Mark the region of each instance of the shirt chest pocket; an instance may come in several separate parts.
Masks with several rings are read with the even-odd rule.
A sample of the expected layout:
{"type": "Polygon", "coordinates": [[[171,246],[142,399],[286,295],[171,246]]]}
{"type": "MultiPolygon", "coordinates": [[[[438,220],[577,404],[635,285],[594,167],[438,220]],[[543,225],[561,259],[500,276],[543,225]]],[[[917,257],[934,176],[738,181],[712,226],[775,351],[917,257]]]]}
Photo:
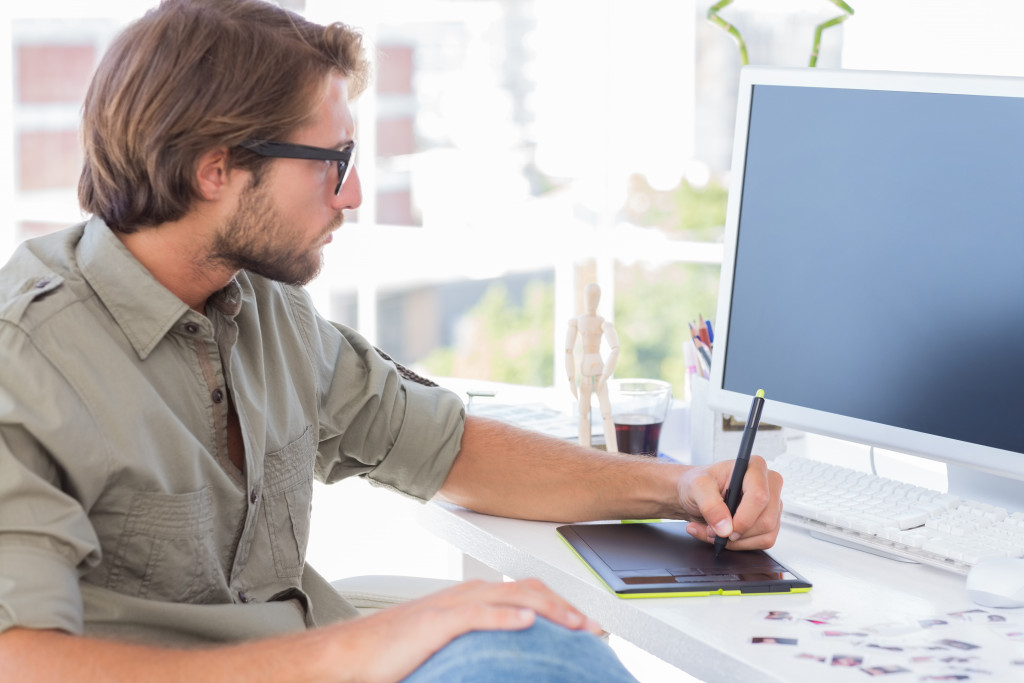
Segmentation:
{"type": "Polygon", "coordinates": [[[301,577],[309,535],[314,463],[317,449],[315,433],[308,427],[300,438],[281,449],[266,455],[264,465],[264,493],[262,509],[271,545],[275,571],[280,579],[293,579],[301,577]]]}
{"type": "Polygon", "coordinates": [[[206,603],[222,601],[227,593],[227,586],[216,545],[215,518],[212,493],[207,486],[199,491],[179,494],[151,492],[138,492],[134,495],[113,555],[105,586],[124,594],[144,598],[187,603],[206,603]]]}

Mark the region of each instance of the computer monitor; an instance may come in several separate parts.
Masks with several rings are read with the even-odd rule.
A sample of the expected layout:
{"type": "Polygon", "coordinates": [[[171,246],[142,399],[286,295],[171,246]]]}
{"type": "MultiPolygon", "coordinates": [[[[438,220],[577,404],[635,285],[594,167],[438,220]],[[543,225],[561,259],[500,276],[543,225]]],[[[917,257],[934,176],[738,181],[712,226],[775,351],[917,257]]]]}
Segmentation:
{"type": "Polygon", "coordinates": [[[982,487],[967,491],[973,499],[994,498],[1024,510],[1024,79],[863,71],[745,67],[741,76],[709,403],[718,410],[743,416],[757,388],[767,391],[764,421],[947,462],[951,488],[968,480],[982,487]]]}

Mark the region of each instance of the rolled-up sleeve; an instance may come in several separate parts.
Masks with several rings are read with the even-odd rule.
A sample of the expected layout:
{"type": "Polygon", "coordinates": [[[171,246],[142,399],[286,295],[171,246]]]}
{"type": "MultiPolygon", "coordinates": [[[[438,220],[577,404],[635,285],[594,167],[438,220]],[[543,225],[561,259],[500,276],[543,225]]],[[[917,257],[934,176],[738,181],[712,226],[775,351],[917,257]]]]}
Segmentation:
{"type": "Polygon", "coordinates": [[[426,386],[404,378],[393,362],[382,357],[370,343],[353,330],[324,320],[303,305],[297,316],[300,324],[308,320],[311,358],[319,397],[320,439],[317,467],[318,479],[330,483],[354,475],[364,476],[373,483],[390,488],[421,500],[428,500],[441,488],[460,448],[465,418],[464,404],[457,395],[444,388],[426,386]]]}
{"type": "Polygon", "coordinates": [[[100,556],[99,540],[80,502],[63,490],[64,470],[51,459],[45,446],[46,434],[65,430],[76,431],[76,425],[62,419],[60,408],[49,392],[68,391],[67,386],[56,387],[52,376],[39,372],[41,363],[34,363],[31,377],[23,353],[13,360],[10,353],[25,340],[7,329],[0,337],[6,353],[0,353],[0,526],[0,632],[15,626],[34,628],[54,628],[77,634],[83,632],[83,605],[78,583],[80,571],[98,563],[100,556]]]}
{"type": "Polygon", "coordinates": [[[84,610],[76,571],[71,567],[62,553],[29,545],[5,544],[0,547],[0,565],[3,575],[0,579],[0,632],[16,627],[43,629],[57,629],[78,635],[83,633],[84,610]]]}
{"type": "Polygon", "coordinates": [[[464,410],[462,402],[455,394],[437,387],[429,387],[403,380],[405,403],[400,430],[386,457],[367,475],[371,481],[395,489],[422,500],[428,500],[441,488],[459,450],[464,426],[464,410]]]}

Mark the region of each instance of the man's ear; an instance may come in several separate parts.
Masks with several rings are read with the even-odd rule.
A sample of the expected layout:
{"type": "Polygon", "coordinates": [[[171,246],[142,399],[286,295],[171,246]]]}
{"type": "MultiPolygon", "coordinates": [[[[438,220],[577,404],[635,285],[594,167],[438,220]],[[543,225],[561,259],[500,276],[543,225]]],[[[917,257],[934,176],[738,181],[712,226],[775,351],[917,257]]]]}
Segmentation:
{"type": "Polygon", "coordinates": [[[229,181],[228,149],[220,148],[208,152],[201,156],[197,165],[196,175],[197,185],[201,196],[207,200],[215,200],[221,197],[229,181]]]}

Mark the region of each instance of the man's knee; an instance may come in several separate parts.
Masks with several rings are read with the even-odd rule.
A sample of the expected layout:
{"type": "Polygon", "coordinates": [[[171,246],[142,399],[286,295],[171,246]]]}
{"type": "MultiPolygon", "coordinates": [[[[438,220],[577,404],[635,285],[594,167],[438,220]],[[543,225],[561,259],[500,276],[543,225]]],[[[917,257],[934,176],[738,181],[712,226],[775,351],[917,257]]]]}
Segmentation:
{"type": "Polygon", "coordinates": [[[486,680],[495,682],[528,680],[532,683],[562,683],[570,681],[590,681],[614,683],[636,682],[605,642],[588,632],[568,630],[539,617],[531,628],[521,631],[475,631],[459,637],[437,653],[407,679],[407,683],[464,682],[486,680]]]}

